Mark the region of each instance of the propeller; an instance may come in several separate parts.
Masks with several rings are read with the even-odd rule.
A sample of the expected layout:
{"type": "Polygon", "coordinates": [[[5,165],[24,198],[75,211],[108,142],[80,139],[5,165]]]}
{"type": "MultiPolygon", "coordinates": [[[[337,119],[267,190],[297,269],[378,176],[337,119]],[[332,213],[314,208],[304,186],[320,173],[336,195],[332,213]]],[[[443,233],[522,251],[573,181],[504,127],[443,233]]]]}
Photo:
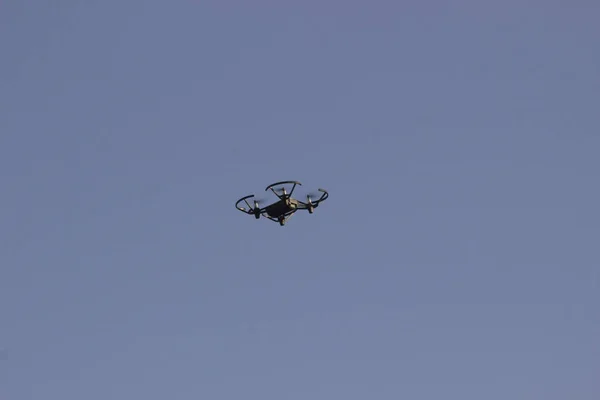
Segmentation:
{"type": "Polygon", "coordinates": [[[285,187],[281,187],[283,188],[277,188],[273,189],[277,194],[281,195],[285,195],[290,194],[286,191],[285,187]]]}
{"type": "Polygon", "coordinates": [[[255,207],[259,205],[260,204],[262,204],[268,199],[264,198],[259,198],[257,199],[253,199],[253,203],[255,207]]]}
{"type": "Polygon", "coordinates": [[[316,201],[322,198],[323,197],[323,193],[322,192],[318,192],[314,191],[316,192],[311,192],[306,195],[307,199],[308,200],[312,201],[316,201]]]}

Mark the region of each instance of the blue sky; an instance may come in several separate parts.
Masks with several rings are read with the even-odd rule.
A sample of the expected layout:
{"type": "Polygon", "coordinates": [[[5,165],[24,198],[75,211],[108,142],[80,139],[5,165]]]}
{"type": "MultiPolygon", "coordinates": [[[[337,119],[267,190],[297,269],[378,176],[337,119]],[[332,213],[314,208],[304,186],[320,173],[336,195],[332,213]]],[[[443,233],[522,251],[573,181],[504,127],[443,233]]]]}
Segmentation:
{"type": "Polygon", "coordinates": [[[333,399],[597,399],[600,394],[600,246],[600,191],[596,180],[600,169],[600,59],[597,18],[600,7],[592,2],[454,2],[322,2],[110,1],[8,2],[0,4],[0,177],[2,182],[0,220],[0,398],[5,399],[333,399]],[[331,195],[314,214],[297,214],[284,227],[237,212],[233,206],[240,196],[262,193],[271,182],[301,180],[298,195],[323,186],[331,195]]]}

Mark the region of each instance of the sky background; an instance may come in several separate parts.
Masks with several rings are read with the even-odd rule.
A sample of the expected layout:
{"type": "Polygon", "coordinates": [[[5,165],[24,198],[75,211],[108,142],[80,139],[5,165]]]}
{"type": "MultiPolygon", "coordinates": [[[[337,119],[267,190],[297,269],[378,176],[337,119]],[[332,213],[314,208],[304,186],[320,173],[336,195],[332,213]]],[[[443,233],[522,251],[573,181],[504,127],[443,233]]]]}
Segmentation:
{"type": "Polygon", "coordinates": [[[0,400],[211,399],[313,399],[597,400],[600,396],[600,156],[600,90],[599,3],[591,1],[333,2],[98,0],[52,2],[2,0],[0,8],[0,400]],[[236,212],[234,202],[279,180],[299,180],[298,196],[322,186],[331,196],[313,214],[297,213],[285,227],[236,212]]]}

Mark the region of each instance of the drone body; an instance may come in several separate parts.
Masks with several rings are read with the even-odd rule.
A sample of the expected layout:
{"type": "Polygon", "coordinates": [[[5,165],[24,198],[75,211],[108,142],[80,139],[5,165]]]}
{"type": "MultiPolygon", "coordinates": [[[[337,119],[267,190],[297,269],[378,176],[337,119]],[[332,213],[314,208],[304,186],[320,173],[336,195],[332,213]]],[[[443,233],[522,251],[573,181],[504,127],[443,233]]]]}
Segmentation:
{"type": "Polygon", "coordinates": [[[328,198],[328,193],[323,189],[318,190],[323,193],[320,198],[316,200],[311,200],[312,195],[308,194],[306,203],[291,197],[297,185],[301,185],[301,183],[296,181],[281,181],[268,186],[265,191],[271,190],[277,196],[278,200],[274,203],[263,208],[259,207],[259,200],[253,200],[255,206],[251,206],[247,199],[254,198],[254,194],[239,199],[236,203],[236,208],[244,213],[254,215],[257,220],[263,216],[273,221],[278,222],[282,227],[285,223],[297,210],[307,210],[312,214],[315,208],[323,201],[328,198]],[[278,190],[283,194],[278,194],[274,187],[286,184],[294,184],[289,194],[286,192],[285,188],[278,190]],[[239,205],[243,200],[249,208],[247,209],[239,205]]]}

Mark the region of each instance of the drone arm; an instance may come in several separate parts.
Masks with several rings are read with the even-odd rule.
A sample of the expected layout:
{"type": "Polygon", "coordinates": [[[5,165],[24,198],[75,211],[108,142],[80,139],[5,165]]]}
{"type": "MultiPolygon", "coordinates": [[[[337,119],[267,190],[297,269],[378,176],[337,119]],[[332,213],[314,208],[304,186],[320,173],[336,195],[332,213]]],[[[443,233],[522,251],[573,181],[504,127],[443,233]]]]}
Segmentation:
{"type": "MultiPolygon", "coordinates": [[[[283,215],[283,221],[284,223],[288,221],[297,210],[293,210],[283,215]]],[[[267,214],[264,214],[264,217],[274,222],[281,224],[281,221],[277,218],[272,217],[267,214]]]]}
{"type": "Polygon", "coordinates": [[[278,222],[280,221],[276,218],[272,217],[271,216],[267,214],[263,214],[263,218],[264,217],[274,222],[280,223],[278,222]]]}
{"type": "Polygon", "coordinates": [[[286,221],[288,220],[295,214],[295,210],[291,212],[284,217],[284,222],[288,222],[286,221]]]}

